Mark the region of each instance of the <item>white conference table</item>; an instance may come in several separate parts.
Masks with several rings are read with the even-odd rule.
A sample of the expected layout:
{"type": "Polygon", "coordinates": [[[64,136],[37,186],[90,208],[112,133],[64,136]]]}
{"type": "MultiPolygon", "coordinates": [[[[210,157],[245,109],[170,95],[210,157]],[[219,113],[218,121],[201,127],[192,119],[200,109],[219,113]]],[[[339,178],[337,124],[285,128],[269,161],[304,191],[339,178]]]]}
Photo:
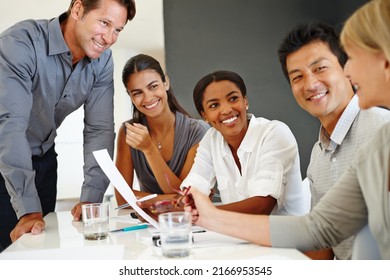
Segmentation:
{"type": "MultiPolygon", "coordinates": [[[[25,234],[0,254],[0,259],[9,260],[21,259],[26,260],[30,259],[41,260],[89,260],[93,259],[112,260],[132,259],[137,260],[152,260],[167,259],[162,256],[161,249],[153,245],[152,237],[155,232],[154,228],[141,229],[127,232],[110,232],[107,239],[99,241],[92,241],[84,240],[82,230],[82,222],[74,221],[69,211],[50,213],[44,218],[46,225],[45,231],[38,235],[25,234]]],[[[191,260],[241,260],[245,259],[284,260],[292,259],[309,260],[306,256],[297,250],[293,249],[275,248],[264,247],[252,244],[224,235],[209,231],[194,234],[195,242],[191,250],[190,256],[182,259],[191,260]]],[[[110,219],[110,230],[128,227],[139,221],[130,217],[130,210],[112,211],[110,219]]]]}

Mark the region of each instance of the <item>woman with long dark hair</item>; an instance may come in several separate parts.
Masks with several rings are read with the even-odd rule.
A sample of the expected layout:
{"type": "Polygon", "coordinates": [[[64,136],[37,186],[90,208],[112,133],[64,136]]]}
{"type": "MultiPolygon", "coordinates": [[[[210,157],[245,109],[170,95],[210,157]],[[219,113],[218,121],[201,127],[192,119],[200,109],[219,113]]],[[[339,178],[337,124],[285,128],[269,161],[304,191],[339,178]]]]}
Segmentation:
{"type": "MultiPolygon", "coordinates": [[[[164,194],[170,194],[175,193],[173,189],[178,189],[182,181],[187,175],[193,163],[198,144],[209,126],[201,120],[191,118],[179,103],[174,95],[170,86],[169,78],[164,73],[158,61],[152,57],[144,54],[139,54],[129,59],[123,70],[122,79],[133,105],[133,118],[123,124],[119,132],[117,143],[116,165],[128,184],[132,188],[135,170],[141,191],[134,190],[135,194],[140,197],[151,193],[164,194]]],[[[116,192],[117,204],[126,203],[120,194],[116,192]]],[[[160,196],[154,200],[161,200],[163,196],[160,196]]]]}

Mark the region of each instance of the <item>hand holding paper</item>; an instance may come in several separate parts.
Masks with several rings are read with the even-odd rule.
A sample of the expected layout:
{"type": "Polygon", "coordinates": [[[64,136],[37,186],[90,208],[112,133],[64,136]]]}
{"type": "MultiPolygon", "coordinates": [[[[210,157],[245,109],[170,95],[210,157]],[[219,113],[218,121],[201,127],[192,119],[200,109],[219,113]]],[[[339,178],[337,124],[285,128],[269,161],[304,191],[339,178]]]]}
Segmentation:
{"type": "Polygon", "coordinates": [[[142,209],[136,204],[137,199],[133,192],[119,171],[110,157],[106,149],[102,150],[94,151],[93,154],[96,160],[100,166],[103,171],[110,180],[112,184],[116,189],[129,204],[139,215],[156,228],[159,229],[159,224],[142,209]]]}

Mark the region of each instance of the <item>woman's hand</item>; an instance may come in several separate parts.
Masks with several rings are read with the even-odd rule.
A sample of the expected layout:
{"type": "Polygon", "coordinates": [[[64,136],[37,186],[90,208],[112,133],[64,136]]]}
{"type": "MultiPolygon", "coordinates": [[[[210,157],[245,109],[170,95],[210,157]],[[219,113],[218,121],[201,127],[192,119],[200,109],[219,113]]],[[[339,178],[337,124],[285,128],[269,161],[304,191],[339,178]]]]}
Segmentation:
{"type": "Polygon", "coordinates": [[[185,206],[184,207],[185,211],[190,212],[192,216],[192,222],[200,226],[206,225],[207,221],[207,217],[212,217],[212,212],[218,209],[212,204],[212,203],[209,197],[199,191],[195,188],[191,188],[189,192],[182,200],[185,206]]]}
{"type": "Polygon", "coordinates": [[[133,148],[141,151],[145,153],[151,150],[155,146],[151,138],[148,130],[147,127],[141,124],[137,123],[131,124],[127,123],[125,124],[126,128],[126,143],[132,147],[133,148]]]}

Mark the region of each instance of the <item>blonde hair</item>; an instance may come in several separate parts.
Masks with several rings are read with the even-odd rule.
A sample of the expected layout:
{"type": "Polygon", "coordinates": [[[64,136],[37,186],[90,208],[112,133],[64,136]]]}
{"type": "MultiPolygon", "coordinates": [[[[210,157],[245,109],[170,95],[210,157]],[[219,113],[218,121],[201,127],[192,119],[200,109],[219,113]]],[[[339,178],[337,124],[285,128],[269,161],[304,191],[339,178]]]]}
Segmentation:
{"type": "Polygon", "coordinates": [[[390,0],[371,0],[371,1],[363,5],[350,16],[345,23],[340,36],[341,44],[345,47],[348,42],[355,44],[359,47],[374,53],[383,53],[390,61],[390,0]]]}

